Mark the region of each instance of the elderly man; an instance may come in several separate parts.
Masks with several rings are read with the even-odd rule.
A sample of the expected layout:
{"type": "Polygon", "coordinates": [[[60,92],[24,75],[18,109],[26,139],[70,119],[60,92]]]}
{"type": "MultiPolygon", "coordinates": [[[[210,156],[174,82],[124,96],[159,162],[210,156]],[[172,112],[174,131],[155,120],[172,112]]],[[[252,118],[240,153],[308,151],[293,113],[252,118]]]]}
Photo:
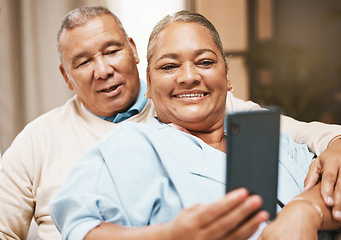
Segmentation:
{"type": "MultiPolygon", "coordinates": [[[[143,97],[147,87],[144,82],[140,80],[137,68],[139,61],[134,41],[128,37],[118,18],[107,9],[102,7],[83,7],[74,10],[67,15],[63,21],[57,37],[58,43],[58,49],[61,61],[60,70],[68,87],[75,92],[75,96],[62,106],[42,115],[27,125],[4,154],[2,161],[3,165],[0,174],[0,239],[25,239],[33,216],[39,227],[38,230],[40,239],[57,239],[61,238],[50,217],[48,206],[49,201],[63,183],[69,171],[80,156],[108,132],[116,127],[123,121],[145,122],[154,115],[154,108],[152,102],[143,97]]],[[[341,127],[314,123],[301,123],[283,116],[283,128],[291,133],[297,142],[304,142],[318,155],[327,148],[328,144],[335,147],[339,140],[334,141],[330,144],[331,140],[341,135],[341,127]]],[[[227,111],[244,110],[249,110],[260,107],[252,102],[247,102],[234,98],[232,94],[228,92],[227,111]]],[[[333,152],[325,151],[333,156],[338,155],[333,152]]]]}

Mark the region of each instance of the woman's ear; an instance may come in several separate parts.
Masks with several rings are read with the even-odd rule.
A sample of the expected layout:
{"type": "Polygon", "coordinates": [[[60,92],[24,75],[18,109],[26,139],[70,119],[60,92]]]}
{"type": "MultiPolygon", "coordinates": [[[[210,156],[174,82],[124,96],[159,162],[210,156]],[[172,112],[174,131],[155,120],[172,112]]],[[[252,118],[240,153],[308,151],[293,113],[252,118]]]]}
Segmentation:
{"type": "Polygon", "coordinates": [[[227,71],[226,75],[227,83],[228,89],[227,87],[228,91],[231,91],[232,92],[234,88],[234,87],[231,83],[228,73],[227,71]]]}
{"type": "Polygon", "coordinates": [[[145,98],[150,99],[151,99],[150,90],[151,89],[150,86],[151,82],[150,84],[150,78],[147,70],[146,75],[146,77],[147,81],[146,79],[147,85],[147,91],[145,95],[145,98]]]}

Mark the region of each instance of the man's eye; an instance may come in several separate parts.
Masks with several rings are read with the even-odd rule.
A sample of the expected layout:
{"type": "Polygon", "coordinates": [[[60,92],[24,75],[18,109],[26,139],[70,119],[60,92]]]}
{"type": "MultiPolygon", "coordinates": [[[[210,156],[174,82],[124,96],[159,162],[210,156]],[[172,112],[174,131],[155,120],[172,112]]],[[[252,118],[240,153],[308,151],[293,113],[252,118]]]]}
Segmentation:
{"type": "Polygon", "coordinates": [[[107,51],[106,54],[107,55],[112,55],[118,52],[118,50],[109,50],[111,51],[107,51]]]}
{"type": "Polygon", "coordinates": [[[76,66],[79,67],[83,66],[90,62],[90,60],[86,60],[84,61],[83,61],[79,64],[76,66]]]}

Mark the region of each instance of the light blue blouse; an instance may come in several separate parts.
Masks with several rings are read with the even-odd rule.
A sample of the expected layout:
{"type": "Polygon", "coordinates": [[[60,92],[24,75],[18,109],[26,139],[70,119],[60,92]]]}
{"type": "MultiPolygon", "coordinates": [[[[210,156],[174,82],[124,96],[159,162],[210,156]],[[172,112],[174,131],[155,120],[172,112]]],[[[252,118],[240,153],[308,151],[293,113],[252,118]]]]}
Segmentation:
{"type": "MultiPolygon", "coordinates": [[[[63,187],[53,198],[50,204],[51,216],[57,227],[62,233],[63,239],[83,239],[89,231],[104,221],[135,227],[166,222],[174,218],[182,208],[189,207],[197,203],[210,203],[223,196],[225,189],[225,178],[226,154],[211,147],[198,138],[170,127],[153,118],[145,124],[141,123],[125,122],[85,154],[77,163],[70,173],[63,187]]],[[[288,135],[282,135],[280,153],[278,198],[285,204],[294,196],[300,193],[303,188],[304,179],[314,155],[308,151],[307,146],[294,143],[288,135]]]]}

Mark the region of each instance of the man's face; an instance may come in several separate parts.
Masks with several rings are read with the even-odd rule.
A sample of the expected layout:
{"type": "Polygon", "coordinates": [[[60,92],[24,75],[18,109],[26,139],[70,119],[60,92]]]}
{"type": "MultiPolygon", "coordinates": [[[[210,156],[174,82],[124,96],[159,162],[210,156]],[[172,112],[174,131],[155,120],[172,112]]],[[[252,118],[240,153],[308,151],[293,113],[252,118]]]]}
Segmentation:
{"type": "Polygon", "coordinates": [[[74,90],[86,108],[97,115],[108,117],[127,110],[136,102],[140,87],[138,70],[136,65],[139,61],[135,45],[132,39],[127,40],[112,16],[108,15],[102,15],[91,20],[87,23],[69,30],[64,30],[60,37],[60,46],[62,57],[62,62],[60,69],[65,80],[71,90],[74,90]]]}

